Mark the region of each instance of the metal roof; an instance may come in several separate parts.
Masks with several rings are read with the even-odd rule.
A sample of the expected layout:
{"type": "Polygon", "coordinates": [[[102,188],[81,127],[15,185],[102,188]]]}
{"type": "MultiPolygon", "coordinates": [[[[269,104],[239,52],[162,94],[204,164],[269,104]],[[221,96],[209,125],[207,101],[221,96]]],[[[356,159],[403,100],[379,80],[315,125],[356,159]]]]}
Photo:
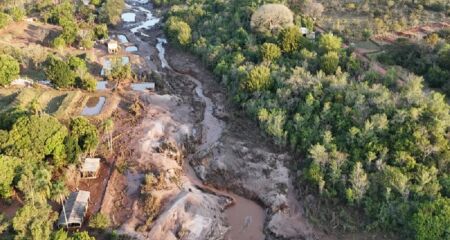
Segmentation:
{"type": "Polygon", "coordinates": [[[97,172],[100,167],[100,158],[86,158],[81,168],[81,172],[97,172]]]}
{"type": "MultiPolygon", "coordinates": [[[[66,201],[65,205],[66,216],[67,220],[67,224],[76,223],[82,224],[86,211],[87,211],[88,203],[90,196],[90,192],[81,190],[77,192],[72,192],[69,197],[66,201]]],[[[66,225],[65,222],[64,212],[62,210],[58,221],[58,225],[62,226],[66,225]]]]}

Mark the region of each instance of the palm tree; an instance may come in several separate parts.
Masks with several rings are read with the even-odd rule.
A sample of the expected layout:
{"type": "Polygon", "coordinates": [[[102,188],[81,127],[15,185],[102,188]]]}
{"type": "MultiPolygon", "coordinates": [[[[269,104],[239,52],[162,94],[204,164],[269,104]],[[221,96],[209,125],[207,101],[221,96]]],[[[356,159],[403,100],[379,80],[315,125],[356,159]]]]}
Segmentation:
{"type": "Polygon", "coordinates": [[[69,194],[69,191],[65,185],[63,181],[58,181],[52,185],[52,193],[51,198],[52,200],[57,202],[62,205],[64,218],[65,220],[65,224],[67,227],[67,222],[68,222],[67,218],[66,213],[64,202],[66,198],[69,194]]]}
{"type": "Polygon", "coordinates": [[[110,118],[109,118],[105,120],[102,125],[102,128],[105,133],[108,134],[108,145],[111,153],[113,151],[112,138],[112,136],[114,128],[114,121],[110,118]]]}

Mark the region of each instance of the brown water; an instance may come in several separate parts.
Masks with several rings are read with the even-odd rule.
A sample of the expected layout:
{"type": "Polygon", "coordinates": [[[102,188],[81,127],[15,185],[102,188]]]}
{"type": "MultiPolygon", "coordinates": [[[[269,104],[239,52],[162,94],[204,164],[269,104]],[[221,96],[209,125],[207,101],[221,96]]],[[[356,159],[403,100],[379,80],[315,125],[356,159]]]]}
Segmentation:
{"type": "MultiPolygon", "coordinates": [[[[227,222],[231,227],[225,238],[227,240],[259,240],[264,239],[263,228],[265,216],[263,208],[256,203],[250,200],[229,192],[216,189],[204,185],[200,179],[197,176],[189,164],[185,164],[185,168],[186,173],[192,182],[204,188],[206,188],[220,195],[228,196],[233,199],[233,204],[226,209],[225,212],[227,222]]],[[[214,104],[212,100],[204,95],[203,86],[200,81],[190,76],[188,76],[196,85],[195,91],[198,97],[202,99],[205,104],[204,115],[202,124],[203,128],[202,133],[202,143],[198,151],[203,151],[208,149],[219,140],[225,127],[225,123],[214,116],[214,104]]]]}
{"type": "Polygon", "coordinates": [[[101,111],[105,103],[106,99],[105,97],[91,97],[86,104],[81,114],[81,115],[86,116],[93,116],[98,115],[101,111]]]}

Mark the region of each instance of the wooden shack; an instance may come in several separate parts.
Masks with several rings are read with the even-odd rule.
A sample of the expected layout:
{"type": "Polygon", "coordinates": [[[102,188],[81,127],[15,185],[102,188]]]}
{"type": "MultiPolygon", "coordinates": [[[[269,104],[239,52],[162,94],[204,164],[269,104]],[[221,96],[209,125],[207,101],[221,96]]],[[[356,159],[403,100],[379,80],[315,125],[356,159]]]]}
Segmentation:
{"type": "Polygon", "coordinates": [[[98,177],[98,173],[100,169],[100,158],[86,158],[83,163],[80,170],[81,178],[86,179],[94,179],[98,177]]]}
{"type": "Polygon", "coordinates": [[[66,201],[60,215],[58,222],[58,227],[61,228],[73,229],[74,228],[80,228],[82,225],[88,208],[90,196],[90,192],[80,190],[80,191],[76,192],[72,192],[69,197],[66,201]]]}

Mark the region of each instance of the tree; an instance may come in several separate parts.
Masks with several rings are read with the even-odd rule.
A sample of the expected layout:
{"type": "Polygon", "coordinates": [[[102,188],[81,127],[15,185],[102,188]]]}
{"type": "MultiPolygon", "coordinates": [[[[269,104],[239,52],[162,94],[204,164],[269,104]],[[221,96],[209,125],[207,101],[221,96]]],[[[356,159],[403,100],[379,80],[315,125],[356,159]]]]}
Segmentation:
{"type": "Polygon", "coordinates": [[[17,185],[18,189],[23,192],[27,201],[34,206],[39,205],[45,204],[51,193],[51,171],[43,167],[37,167],[30,164],[26,164],[21,171],[23,171],[20,177],[20,180],[17,185]]]}
{"type": "Polygon", "coordinates": [[[331,75],[335,73],[339,65],[339,57],[337,53],[335,52],[328,52],[320,58],[320,68],[327,74],[331,75]]]}
{"type": "Polygon", "coordinates": [[[9,198],[12,194],[12,186],[15,175],[16,168],[19,166],[20,160],[20,159],[2,155],[0,155],[0,169],[2,169],[2,173],[0,176],[0,197],[3,198],[9,198]]]}
{"type": "Polygon", "coordinates": [[[73,138],[78,140],[78,145],[80,146],[80,150],[84,152],[90,152],[94,151],[98,144],[98,139],[99,139],[97,127],[93,125],[84,117],[78,117],[73,119],[72,119],[69,125],[70,134],[73,138]]]}
{"type": "Polygon", "coordinates": [[[342,39],[336,36],[335,36],[331,33],[326,33],[321,36],[319,40],[319,47],[320,51],[324,53],[333,52],[339,52],[341,49],[342,43],[342,39]]]}
{"type": "Polygon", "coordinates": [[[70,193],[63,181],[58,181],[52,184],[51,194],[51,198],[52,200],[57,202],[62,205],[64,218],[65,218],[65,223],[67,226],[67,218],[66,211],[65,207],[64,202],[66,198],[69,194],[70,193]]]}
{"type": "Polygon", "coordinates": [[[448,239],[450,238],[449,226],[450,226],[450,198],[439,198],[437,200],[421,204],[417,212],[413,215],[412,224],[412,228],[415,233],[415,239],[420,240],[448,239]]]}
{"type": "Polygon", "coordinates": [[[324,10],[324,6],[320,3],[315,2],[317,1],[311,0],[305,0],[301,7],[303,12],[307,15],[315,19],[319,18],[322,14],[324,10]]]}
{"type": "Polygon", "coordinates": [[[281,55],[281,50],[276,44],[270,43],[264,43],[261,47],[261,53],[263,60],[264,61],[268,63],[269,63],[278,59],[281,55]]]}
{"type": "Polygon", "coordinates": [[[270,87],[271,83],[270,76],[270,70],[268,67],[262,66],[256,66],[251,70],[247,79],[244,84],[245,84],[245,89],[246,89],[250,92],[262,91],[266,90],[270,87]]]}
{"type": "Polygon", "coordinates": [[[290,53],[294,52],[300,48],[300,41],[302,36],[300,31],[298,27],[294,26],[286,28],[285,29],[281,31],[280,37],[279,44],[284,52],[290,53]]]}
{"type": "Polygon", "coordinates": [[[361,162],[357,162],[354,167],[352,172],[350,176],[350,181],[352,185],[352,191],[354,194],[354,199],[358,202],[360,201],[366,192],[368,188],[369,184],[368,177],[363,168],[361,162]]]}
{"type": "Polygon", "coordinates": [[[17,234],[16,235],[15,239],[30,239],[41,240],[50,239],[50,235],[52,231],[54,222],[57,218],[57,214],[53,212],[50,206],[46,204],[37,206],[28,203],[20,209],[18,211],[12,221],[12,225],[17,234]]]}
{"type": "Polygon", "coordinates": [[[75,83],[75,79],[76,75],[75,74],[71,69],[69,65],[63,61],[53,56],[51,56],[47,59],[46,63],[45,72],[48,80],[50,80],[52,84],[59,88],[67,88],[73,86],[75,83]]]}
{"type": "Polygon", "coordinates": [[[166,30],[171,39],[176,39],[178,44],[182,46],[184,46],[190,43],[191,41],[191,29],[189,25],[187,23],[180,19],[176,17],[170,17],[167,22],[166,30]]]}
{"type": "Polygon", "coordinates": [[[269,34],[278,32],[283,29],[287,27],[293,26],[294,17],[292,12],[289,8],[282,4],[265,4],[256,10],[253,14],[251,18],[251,22],[250,24],[252,29],[258,32],[269,34]]]}
{"type": "Polygon", "coordinates": [[[121,15],[124,8],[125,8],[125,4],[124,0],[106,0],[100,9],[99,17],[103,23],[115,25],[119,23],[121,19],[121,15]]]}
{"type": "Polygon", "coordinates": [[[101,213],[97,213],[90,219],[89,223],[89,227],[96,229],[100,229],[103,230],[107,229],[110,225],[110,220],[107,215],[105,215],[101,213]]]}
{"type": "Polygon", "coordinates": [[[39,161],[45,158],[52,159],[56,163],[61,164],[65,156],[64,151],[64,140],[67,135],[67,129],[55,118],[48,115],[37,116],[37,115],[20,117],[14,124],[11,131],[9,132],[8,141],[4,143],[3,151],[8,155],[26,159],[28,162],[39,161]]]}
{"type": "Polygon", "coordinates": [[[4,86],[10,84],[13,80],[19,76],[20,70],[19,62],[9,55],[1,54],[0,57],[0,86],[4,86]]]}
{"type": "Polygon", "coordinates": [[[111,81],[116,82],[116,85],[118,85],[123,81],[125,81],[131,79],[132,77],[131,65],[129,64],[122,64],[121,60],[119,59],[114,59],[112,62],[112,66],[111,70],[106,73],[107,78],[111,81]]]}
{"type": "Polygon", "coordinates": [[[113,134],[114,126],[114,121],[110,118],[109,118],[105,120],[102,125],[102,128],[105,133],[108,134],[108,145],[111,153],[113,151],[112,134],[113,134]]]}

